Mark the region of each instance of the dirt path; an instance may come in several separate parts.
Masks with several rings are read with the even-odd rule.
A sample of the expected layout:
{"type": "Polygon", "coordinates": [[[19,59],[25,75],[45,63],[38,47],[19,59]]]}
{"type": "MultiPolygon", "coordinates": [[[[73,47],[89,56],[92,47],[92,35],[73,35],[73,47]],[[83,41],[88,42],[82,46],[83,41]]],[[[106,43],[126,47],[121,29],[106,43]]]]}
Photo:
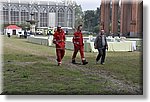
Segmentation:
{"type": "MultiPolygon", "coordinates": [[[[142,90],[140,90],[140,86],[134,86],[127,84],[124,82],[120,80],[115,79],[116,76],[110,74],[110,73],[103,70],[97,70],[93,68],[94,69],[90,68],[87,68],[83,65],[78,65],[70,63],[72,62],[66,61],[62,63],[67,67],[65,67],[66,69],[74,71],[74,70],[78,70],[82,72],[86,75],[96,75],[97,77],[104,78],[105,80],[104,85],[107,81],[111,81],[111,83],[113,83],[117,88],[117,90],[115,90],[117,93],[124,91],[128,91],[126,93],[138,95],[136,94],[142,94],[142,90]]],[[[48,60],[51,61],[56,62],[56,61],[55,57],[51,56],[52,57],[48,57],[48,60]]],[[[114,90],[115,89],[111,89],[111,87],[109,87],[110,90],[114,90]]]]}

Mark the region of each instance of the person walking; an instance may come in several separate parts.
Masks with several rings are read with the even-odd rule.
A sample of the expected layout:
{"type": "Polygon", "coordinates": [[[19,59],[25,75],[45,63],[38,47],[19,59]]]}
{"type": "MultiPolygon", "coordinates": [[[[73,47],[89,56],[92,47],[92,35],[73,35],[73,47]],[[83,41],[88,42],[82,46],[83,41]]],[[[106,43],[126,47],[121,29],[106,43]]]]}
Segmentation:
{"type": "Polygon", "coordinates": [[[57,28],[57,29],[54,34],[53,37],[54,35],[53,42],[56,46],[56,52],[58,65],[59,67],[62,63],[62,60],[65,54],[65,34],[63,30],[62,31],[60,24],[57,28]]]}
{"type": "Polygon", "coordinates": [[[94,42],[94,46],[96,50],[97,49],[98,50],[98,54],[96,59],[96,63],[98,63],[98,62],[101,58],[101,62],[100,62],[102,65],[106,63],[103,62],[105,62],[106,50],[107,49],[108,51],[108,46],[106,38],[107,37],[103,34],[105,34],[103,29],[102,31],[101,29],[101,31],[97,37],[96,38],[94,42]]]}
{"type": "Polygon", "coordinates": [[[88,64],[88,63],[85,58],[84,55],[84,49],[83,36],[81,31],[82,29],[82,25],[79,25],[76,32],[74,34],[73,41],[74,47],[74,51],[72,57],[72,63],[75,64],[76,64],[76,63],[75,59],[78,52],[79,51],[80,51],[80,55],[82,60],[82,64],[84,65],[88,64]]]}

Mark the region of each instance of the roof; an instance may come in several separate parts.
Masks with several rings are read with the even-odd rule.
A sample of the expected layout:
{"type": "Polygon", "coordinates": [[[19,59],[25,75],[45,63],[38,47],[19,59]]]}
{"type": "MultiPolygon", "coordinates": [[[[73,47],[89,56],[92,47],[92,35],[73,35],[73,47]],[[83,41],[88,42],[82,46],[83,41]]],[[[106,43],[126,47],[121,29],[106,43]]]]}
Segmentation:
{"type": "Polygon", "coordinates": [[[21,28],[15,25],[10,25],[5,28],[7,29],[21,29],[21,28]]]}

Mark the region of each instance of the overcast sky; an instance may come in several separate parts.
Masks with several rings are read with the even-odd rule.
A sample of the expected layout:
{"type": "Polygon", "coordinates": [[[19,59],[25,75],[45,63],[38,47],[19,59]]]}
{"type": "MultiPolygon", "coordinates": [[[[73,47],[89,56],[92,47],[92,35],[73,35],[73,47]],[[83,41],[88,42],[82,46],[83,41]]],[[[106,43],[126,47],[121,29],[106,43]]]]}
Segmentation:
{"type": "MultiPolygon", "coordinates": [[[[71,1],[76,1],[76,3],[81,5],[83,11],[88,10],[96,10],[98,6],[99,8],[100,6],[100,4],[101,0],[73,0],[71,1]]],[[[61,0],[49,0],[52,1],[63,1],[61,0]]]]}
{"type": "MultiPolygon", "coordinates": [[[[81,5],[83,11],[88,10],[96,10],[98,6],[99,8],[100,6],[100,4],[101,0],[73,0],[71,1],[76,1],[76,3],[81,5]]],[[[63,1],[61,0],[49,0],[52,1],[63,1]]]]}
{"type": "MultiPolygon", "coordinates": [[[[96,10],[98,6],[99,8],[100,6],[100,1],[102,0],[72,0],[73,1],[77,1],[75,2],[79,5],[81,5],[83,11],[88,10],[96,10]]],[[[30,1],[28,2],[33,1],[35,2],[40,1],[58,1],[58,2],[63,0],[4,0],[7,1],[17,1],[15,2],[20,1],[30,1]]],[[[71,0],[70,0],[70,1],[71,1],[71,0]]]]}
{"type": "Polygon", "coordinates": [[[77,4],[81,4],[82,8],[83,11],[88,10],[96,10],[98,6],[99,8],[100,6],[100,1],[102,0],[73,0],[77,2],[77,4]]]}

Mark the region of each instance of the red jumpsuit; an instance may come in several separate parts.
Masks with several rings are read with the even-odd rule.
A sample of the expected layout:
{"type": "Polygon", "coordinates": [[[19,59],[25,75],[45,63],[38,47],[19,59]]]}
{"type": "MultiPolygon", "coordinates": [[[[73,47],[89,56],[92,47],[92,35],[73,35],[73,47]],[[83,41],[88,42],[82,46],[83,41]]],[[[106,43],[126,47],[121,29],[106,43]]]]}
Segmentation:
{"type": "Polygon", "coordinates": [[[61,62],[65,54],[65,35],[63,30],[62,29],[58,32],[59,31],[55,31],[53,41],[54,44],[56,44],[56,48],[57,60],[58,64],[59,64],[63,63],[61,62]]]}
{"type": "Polygon", "coordinates": [[[85,61],[84,54],[84,48],[83,37],[81,32],[75,32],[74,35],[73,39],[74,47],[74,52],[72,58],[74,61],[78,52],[79,50],[80,52],[80,53],[82,61],[82,63],[84,59],[85,61]]]}

